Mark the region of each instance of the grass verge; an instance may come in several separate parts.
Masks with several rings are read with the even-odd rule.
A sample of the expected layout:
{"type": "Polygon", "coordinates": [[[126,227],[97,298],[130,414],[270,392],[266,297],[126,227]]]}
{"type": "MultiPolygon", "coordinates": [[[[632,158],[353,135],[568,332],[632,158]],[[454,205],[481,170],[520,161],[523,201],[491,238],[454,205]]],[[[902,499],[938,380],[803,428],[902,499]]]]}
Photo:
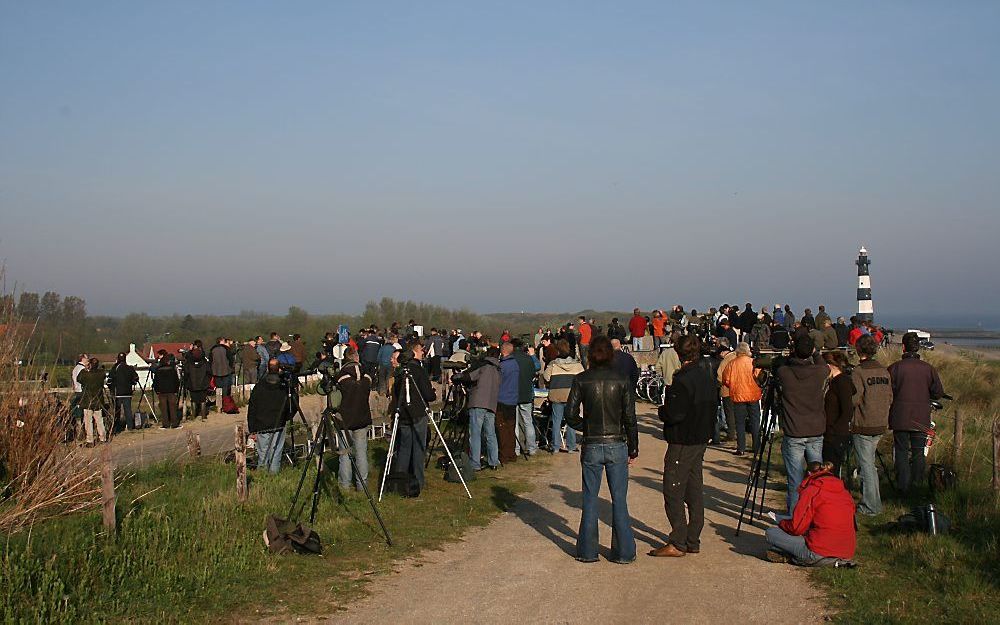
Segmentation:
{"type": "MultiPolygon", "coordinates": [[[[459,538],[469,527],[482,526],[506,509],[515,494],[528,490],[530,477],[545,468],[545,459],[518,464],[497,472],[479,473],[470,486],[474,499],[468,500],[460,486],[442,481],[440,470],[428,470],[428,485],[421,497],[409,500],[387,495],[380,508],[396,544],[386,546],[364,495],[338,492],[333,461],[315,526],[324,543],[323,556],[271,556],[265,550],[261,536],[267,514],[285,515],[300,472],[290,468],[275,476],[253,472],[248,501],[241,505],[235,500],[234,467],[211,459],[183,465],[160,464],[141,471],[118,490],[119,531],[114,540],[100,533],[100,514],[79,515],[47,522],[24,533],[8,537],[0,558],[0,622],[243,622],[273,615],[331,613],[362,594],[372,577],[391,571],[394,563],[459,538]]],[[[383,442],[372,449],[373,467],[380,467],[386,448],[383,442]]]]}

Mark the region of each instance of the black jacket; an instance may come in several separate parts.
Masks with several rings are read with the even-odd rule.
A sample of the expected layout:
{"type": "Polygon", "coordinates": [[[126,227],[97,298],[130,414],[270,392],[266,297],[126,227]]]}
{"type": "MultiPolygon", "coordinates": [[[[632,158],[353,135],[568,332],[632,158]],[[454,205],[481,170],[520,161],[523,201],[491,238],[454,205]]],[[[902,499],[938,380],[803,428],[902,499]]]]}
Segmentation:
{"type": "Polygon", "coordinates": [[[152,387],[155,392],[159,394],[176,394],[179,390],[179,379],[174,361],[172,360],[164,364],[160,364],[152,369],[153,379],[152,387]]]}
{"type": "Polygon", "coordinates": [[[838,341],[838,346],[843,347],[847,347],[849,344],[849,339],[850,327],[843,323],[835,323],[833,327],[837,335],[838,341]]]}
{"type": "Polygon", "coordinates": [[[279,430],[283,428],[291,413],[286,390],[280,381],[280,374],[268,373],[255,385],[250,395],[247,414],[248,429],[250,433],[279,430]]]}
{"type": "Polygon", "coordinates": [[[889,414],[889,427],[894,431],[926,431],[930,429],[930,399],[938,399],[944,395],[944,389],[938,373],[932,365],[920,359],[919,355],[912,353],[905,353],[901,359],[888,367],[892,383],[893,399],[889,414]]]}
{"type": "Polygon", "coordinates": [[[534,383],[537,371],[535,361],[524,351],[518,349],[513,352],[513,356],[518,365],[519,372],[518,385],[518,404],[532,403],[534,400],[534,383]]]}
{"type": "Polygon", "coordinates": [[[635,359],[631,355],[620,350],[618,350],[613,354],[612,367],[621,373],[630,380],[633,391],[640,377],[640,371],[635,359]]]}
{"type": "Polygon", "coordinates": [[[115,396],[126,396],[131,397],[134,385],[138,384],[139,380],[135,368],[127,364],[116,364],[110,371],[109,386],[115,396]]]}
{"type": "Polygon", "coordinates": [[[826,429],[825,436],[848,436],[851,432],[851,422],[854,410],[852,402],[854,391],[854,386],[851,378],[850,371],[843,371],[831,380],[825,396],[826,429]]]}
{"type": "Polygon", "coordinates": [[[414,359],[399,366],[394,374],[393,392],[390,404],[391,413],[398,410],[402,422],[415,423],[426,417],[426,410],[430,403],[436,400],[436,394],[426,371],[418,360],[414,359]],[[408,378],[412,380],[412,384],[407,383],[408,378]]]}
{"type": "Polygon", "coordinates": [[[210,365],[207,358],[203,356],[188,359],[185,368],[185,382],[188,390],[198,392],[207,391],[211,376],[210,365]]]}
{"type": "Polygon", "coordinates": [[[826,430],[825,394],[827,381],[830,371],[829,366],[817,355],[811,359],[805,360],[793,357],[788,359],[786,364],[778,368],[777,375],[781,384],[783,411],[780,425],[784,435],[790,437],[811,437],[823,435],[826,430]]]}
{"type": "Polygon", "coordinates": [[[365,428],[371,425],[372,421],[369,399],[372,384],[372,380],[369,374],[363,371],[360,363],[347,362],[336,375],[336,383],[342,394],[342,399],[339,413],[345,429],[354,430],[365,428]]]}
{"type": "Polygon", "coordinates": [[[627,442],[629,457],[633,458],[638,455],[638,430],[631,384],[627,378],[610,366],[595,366],[574,377],[568,398],[565,418],[568,425],[583,432],[585,438],[594,437],[622,437],[627,442]],[[581,403],[583,407],[583,417],[580,416],[581,403]]]}
{"type": "Polygon", "coordinates": [[[716,379],[712,372],[712,363],[706,357],[696,362],[684,364],[674,375],[672,384],[669,388],[664,421],[664,438],[668,443],[684,445],[705,445],[712,437],[719,401],[719,393],[716,379]]]}

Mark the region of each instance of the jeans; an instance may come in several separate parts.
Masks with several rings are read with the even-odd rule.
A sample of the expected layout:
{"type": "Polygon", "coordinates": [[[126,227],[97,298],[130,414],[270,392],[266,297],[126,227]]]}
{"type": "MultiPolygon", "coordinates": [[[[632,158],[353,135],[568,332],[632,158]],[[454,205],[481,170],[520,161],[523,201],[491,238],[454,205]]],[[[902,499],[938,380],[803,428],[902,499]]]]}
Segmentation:
{"type": "Polygon", "coordinates": [[[671,528],[669,539],[674,546],[683,551],[700,549],[700,534],[704,526],[703,475],[703,461],[706,445],[685,445],[669,443],[664,457],[663,492],[665,509],[671,528]]]}
{"type": "Polygon", "coordinates": [[[393,461],[394,472],[407,473],[414,476],[422,491],[425,485],[424,466],[424,460],[427,444],[428,418],[424,416],[415,422],[411,423],[401,420],[398,425],[395,455],[393,461]]]}
{"type": "MultiPolygon", "coordinates": [[[[362,484],[367,481],[369,470],[367,444],[369,428],[365,427],[354,430],[344,431],[351,449],[339,449],[339,470],[338,475],[341,488],[347,490],[351,485],[353,469],[349,453],[353,451],[359,474],[353,476],[356,489],[363,490],[362,484]]],[[[341,441],[338,435],[338,444],[341,441]]]]}
{"type": "Polygon", "coordinates": [[[516,439],[515,448],[515,453],[520,454],[522,450],[522,442],[527,448],[526,453],[533,456],[537,451],[536,434],[532,415],[533,403],[522,403],[517,405],[516,439]]]}
{"type": "Polygon", "coordinates": [[[807,564],[811,564],[823,558],[807,548],[804,536],[794,536],[787,533],[779,527],[773,526],[768,528],[765,533],[765,537],[768,544],[774,548],[791,556],[799,563],[807,564]]]}
{"type": "Polygon", "coordinates": [[[807,437],[797,437],[783,436],[781,449],[787,477],[787,514],[792,515],[796,504],[799,498],[798,488],[804,477],[805,467],[808,462],[822,462],[823,436],[807,437]]]}
{"type": "Polygon", "coordinates": [[[469,439],[470,463],[473,470],[481,469],[482,442],[484,434],[486,438],[486,450],[487,462],[489,466],[496,467],[500,465],[495,425],[495,413],[484,408],[469,408],[469,439]]]}
{"type": "Polygon", "coordinates": [[[560,442],[565,442],[566,449],[571,452],[576,449],[576,431],[571,427],[567,426],[564,441],[561,432],[561,428],[566,404],[562,403],[552,402],[551,431],[551,443],[553,453],[562,446],[560,442]]]}
{"type": "Polygon", "coordinates": [[[285,437],[285,428],[281,429],[257,433],[257,469],[265,468],[271,473],[276,475],[279,471],[281,466],[285,437]]]}
{"type": "Polygon", "coordinates": [[[722,399],[722,407],[727,427],[727,439],[732,440],[735,438],[736,428],[736,423],[734,413],[734,405],[730,396],[724,396],[722,399]]]}
{"type": "Polygon", "coordinates": [[[391,366],[379,364],[378,366],[376,382],[378,391],[384,393],[388,390],[388,381],[391,375],[391,366]]]}
{"type": "MultiPolygon", "coordinates": [[[[222,396],[230,396],[233,382],[233,376],[232,374],[224,376],[215,376],[216,387],[222,390],[222,396]]],[[[221,405],[218,409],[221,411],[221,405]]]]}
{"type": "Polygon", "coordinates": [[[641,349],[641,341],[642,337],[632,337],[632,347],[634,351],[640,351],[641,349]]]}
{"type": "Polygon", "coordinates": [[[852,434],[853,445],[862,483],[862,495],[857,508],[860,513],[871,516],[882,513],[882,505],[880,497],[878,472],[875,464],[877,447],[882,435],[870,435],[852,434]]]}
{"type": "Polygon", "coordinates": [[[114,400],[115,412],[115,430],[120,422],[124,428],[131,429],[135,429],[135,419],[132,410],[132,395],[127,396],[116,396],[114,400]]]}
{"type": "Polygon", "coordinates": [[[589,349],[589,345],[585,345],[581,344],[579,347],[580,353],[581,363],[584,368],[588,368],[589,349]]]}
{"type": "Polygon", "coordinates": [[[904,493],[908,492],[912,484],[923,481],[926,467],[926,460],[925,451],[927,439],[927,433],[916,431],[898,431],[893,433],[894,442],[895,468],[897,476],[897,485],[900,491],[904,493]]]}
{"type": "Polygon", "coordinates": [[[737,443],[737,452],[741,453],[745,451],[746,421],[749,417],[752,442],[752,451],[756,452],[760,444],[760,433],[761,417],[760,406],[758,402],[733,402],[733,413],[735,420],[737,443]]]}
{"type": "Polygon", "coordinates": [[[635,561],[636,546],[627,505],[628,475],[628,452],[626,442],[601,444],[586,444],[581,457],[583,490],[583,507],[577,545],[577,559],[591,561],[598,558],[598,499],[602,478],[602,472],[606,472],[612,503],[612,524],[611,557],[612,561],[627,562],[635,561]]]}

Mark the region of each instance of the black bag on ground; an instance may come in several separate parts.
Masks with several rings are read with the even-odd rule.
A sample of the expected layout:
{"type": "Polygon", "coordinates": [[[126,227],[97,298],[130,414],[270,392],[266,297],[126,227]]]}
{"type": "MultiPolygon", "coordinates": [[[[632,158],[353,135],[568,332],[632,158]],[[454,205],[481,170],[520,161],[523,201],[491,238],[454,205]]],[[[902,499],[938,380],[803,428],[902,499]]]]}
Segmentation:
{"type": "Polygon", "coordinates": [[[958,476],[950,467],[940,464],[931,464],[928,470],[928,486],[932,494],[952,489],[958,486],[958,476]]]}
{"type": "Polygon", "coordinates": [[[455,463],[448,462],[444,475],[444,480],[453,483],[459,483],[462,481],[459,477],[459,473],[467,484],[475,478],[475,473],[472,468],[470,459],[467,453],[463,451],[452,456],[455,458],[455,463]]]}
{"type": "Polygon", "coordinates": [[[390,472],[386,480],[386,490],[391,493],[394,493],[402,497],[417,497],[420,493],[420,488],[419,484],[414,476],[405,472],[390,472]]]}
{"type": "Polygon", "coordinates": [[[309,527],[301,523],[294,522],[271,515],[267,519],[263,538],[266,546],[271,553],[280,554],[294,553],[313,554],[320,554],[322,550],[321,542],[317,533],[309,527]]]}

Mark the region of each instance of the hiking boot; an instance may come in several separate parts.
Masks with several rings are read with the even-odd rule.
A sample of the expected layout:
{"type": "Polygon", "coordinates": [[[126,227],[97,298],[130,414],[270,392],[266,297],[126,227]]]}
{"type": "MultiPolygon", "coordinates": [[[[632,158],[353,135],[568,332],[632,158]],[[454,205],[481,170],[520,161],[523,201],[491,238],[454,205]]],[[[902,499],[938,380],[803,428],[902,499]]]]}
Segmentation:
{"type": "Polygon", "coordinates": [[[671,543],[669,543],[661,547],[650,551],[647,554],[654,557],[682,557],[686,555],[686,552],[679,549],[671,543]]]}
{"type": "Polygon", "coordinates": [[[765,559],[770,562],[784,564],[788,564],[790,560],[789,556],[783,552],[775,549],[769,549],[765,555],[765,559]]]}

